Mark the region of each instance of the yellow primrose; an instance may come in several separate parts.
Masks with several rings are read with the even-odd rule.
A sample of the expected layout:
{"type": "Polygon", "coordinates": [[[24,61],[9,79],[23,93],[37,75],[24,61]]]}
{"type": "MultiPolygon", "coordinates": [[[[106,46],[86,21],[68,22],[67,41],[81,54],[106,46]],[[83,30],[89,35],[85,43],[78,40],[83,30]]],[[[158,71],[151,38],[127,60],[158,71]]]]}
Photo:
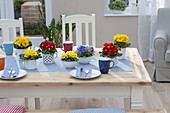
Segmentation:
{"type": "MultiPolygon", "coordinates": [[[[22,36],[20,37],[16,37],[14,40],[14,45],[16,44],[18,46],[22,48],[26,48],[29,47],[29,37],[27,36],[22,36]]],[[[16,46],[14,46],[14,47],[15,47],[16,46]]]]}
{"type": "Polygon", "coordinates": [[[131,44],[129,42],[129,37],[125,34],[117,34],[113,37],[114,41],[114,45],[116,45],[120,48],[125,48],[130,46],[131,44]]]}
{"type": "Polygon", "coordinates": [[[69,51],[65,53],[67,54],[67,55],[74,58],[77,58],[77,54],[73,51],[69,51]]]}
{"type": "Polygon", "coordinates": [[[25,41],[21,44],[25,47],[27,47],[29,45],[28,41],[25,41]]]}
{"type": "Polygon", "coordinates": [[[62,60],[67,61],[77,61],[78,60],[77,53],[73,51],[69,51],[63,54],[62,55],[62,60]]]}
{"type": "Polygon", "coordinates": [[[64,59],[68,57],[67,56],[64,52],[64,54],[62,54],[62,58],[64,59]]]}
{"type": "Polygon", "coordinates": [[[38,56],[37,52],[34,50],[25,50],[24,53],[24,57],[27,58],[31,56],[31,57],[35,57],[38,56]]]}
{"type": "Polygon", "coordinates": [[[124,34],[117,34],[113,37],[114,41],[119,42],[128,43],[128,36],[124,34]]]}
{"type": "Polygon", "coordinates": [[[24,57],[27,58],[30,56],[26,54],[25,55],[24,53],[24,57]]]}

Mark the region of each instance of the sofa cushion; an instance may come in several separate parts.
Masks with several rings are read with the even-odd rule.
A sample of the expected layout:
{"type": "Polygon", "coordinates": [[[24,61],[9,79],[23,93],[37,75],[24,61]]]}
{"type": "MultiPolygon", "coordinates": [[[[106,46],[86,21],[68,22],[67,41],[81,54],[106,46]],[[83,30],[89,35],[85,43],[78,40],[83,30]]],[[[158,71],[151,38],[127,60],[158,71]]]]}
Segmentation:
{"type": "Polygon", "coordinates": [[[25,109],[25,107],[20,105],[0,105],[0,113],[24,113],[25,109]]]}
{"type": "Polygon", "coordinates": [[[167,49],[165,55],[165,60],[166,62],[170,62],[170,44],[168,44],[167,49]]]}

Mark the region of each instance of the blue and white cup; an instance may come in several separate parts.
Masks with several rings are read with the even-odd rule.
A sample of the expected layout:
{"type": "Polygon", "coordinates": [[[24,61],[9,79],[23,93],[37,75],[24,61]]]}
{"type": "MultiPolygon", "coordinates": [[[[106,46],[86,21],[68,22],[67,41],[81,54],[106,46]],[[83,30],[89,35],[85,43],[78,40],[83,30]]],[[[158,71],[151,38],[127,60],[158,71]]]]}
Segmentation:
{"type": "Polygon", "coordinates": [[[109,72],[109,68],[110,70],[113,66],[114,68],[115,62],[109,58],[105,58],[101,57],[99,60],[99,69],[102,74],[106,74],[109,72]]]}
{"type": "Polygon", "coordinates": [[[7,55],[12,55],[13,53],[13,42],[3,42],[3,46],[1,46],[1,48],[6,54],[7,55]]]}

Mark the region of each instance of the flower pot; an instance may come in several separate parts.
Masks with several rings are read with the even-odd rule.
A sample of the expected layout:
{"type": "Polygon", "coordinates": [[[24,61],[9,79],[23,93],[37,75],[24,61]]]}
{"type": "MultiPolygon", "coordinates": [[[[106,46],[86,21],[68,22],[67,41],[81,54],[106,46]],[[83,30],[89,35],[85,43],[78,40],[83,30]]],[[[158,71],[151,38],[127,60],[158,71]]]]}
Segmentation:
{"type": "Polygon", "coordinates": [[[91,56],[89,57],[79,57],[79,58],[78,62],[83,64],[87,64],[91,61],[92,57],[91,56]]]}
{"type": "Polygon", "coordinates": [[[53,55],[47,54],[43,54],[42,58],[43,56],[43,63],[46,64],[50,64],[54,63],[54,59],[53,55]]]}
{"type": "Polygon", "coordinates": [[[119,59],[125,59],[126,48],[120,48],[122,49],[118,52],[122,54],[123,55],[117,58],[119,59]]]}
{"type": "Polygon", "coordinates": [[[27,69],[31,70],[32,69],[36,69],[37,68],[36,64],[36,60],[25,60],[24,63],[24,67],[27,69]]]}
{"type": "Polygon", "coordinates": [[[63,65],[67,68],[75,68],[76,64],[77,66],[77,61],[62,61],[63,65]]]}
{"type": "Polygon", "coordinates": [[[27,48],[25,49],[16,49],[17,56],[20,60],[20,55],[25,53],[23,52],[28,49],[27,48]]]}
{"type": "Polygon", "coordinates": [[[120,10],[113,10],[113,13],[116,14],[122,14],[122,11],[120,10]]]}
{"type": "Polygon", "coordinates": [[[116,67],[118,63],[118,59],[116,58],[112,58],[111,60],[115,62],[113,63],[115,63],[113,67],[116,67]]]}

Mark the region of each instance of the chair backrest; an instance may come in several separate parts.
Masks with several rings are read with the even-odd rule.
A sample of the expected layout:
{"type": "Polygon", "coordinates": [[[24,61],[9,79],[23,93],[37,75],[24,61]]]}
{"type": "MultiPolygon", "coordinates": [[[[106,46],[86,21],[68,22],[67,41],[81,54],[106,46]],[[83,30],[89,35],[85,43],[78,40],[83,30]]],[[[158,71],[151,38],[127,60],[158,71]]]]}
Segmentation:
{"type": "Polygon", "coordinates": [[[29,37],[31,42],[32,42],[32,46],[39,47],[40,44],[42,44],[40,43],[44,41],[43,37],[41,36],[37,37],[29,37]]]}
{"type": "Polygon", "coordinates": [[[158,30],[161,30],[165,32],[169,38],[168,39],[168,43],[170,43],[170,8],[160,8],[158,11],[157,27],[158,30]]]}
{"type": "Polygon", "coordinates": [[[66,29],[65,28],[66,24],[69,24],[69,39],[66,40],[68,40],[73,41],[72,28],[72,24],[75,23],[76,25],[76,45],[81,45],[83,43],[82,30],[82,24],[85,24],[85,43],[86,45],[90,45],[89,28],[89,24],[93,25],[92,26],[91,31],[92,29],[92,34],[91,39],[92,43],[91,44],[92,46],[96,46],[95,28],[95,14],[90,15],[92,16],[86,15],[78,14],[76,15],[72,15],[68,16],[62,15],[62,31],[63,43],[66,39],[66,29]]]}
{"type": "Polygon", "coordinates": [[[19,32],[20,30],[20,36],[23,36],[24,35],[23,30],[23,23],[22,18],[19,18],[19,20],[13,19],[0,19],[0,27],[2,31],[2,36],[4,41],[9,41],[16,37],[17,36],[16,33],[16,28],[20,28],[19,32]],[[12,30],[12,36],[10,39],[10,34],[12,30]]]}

